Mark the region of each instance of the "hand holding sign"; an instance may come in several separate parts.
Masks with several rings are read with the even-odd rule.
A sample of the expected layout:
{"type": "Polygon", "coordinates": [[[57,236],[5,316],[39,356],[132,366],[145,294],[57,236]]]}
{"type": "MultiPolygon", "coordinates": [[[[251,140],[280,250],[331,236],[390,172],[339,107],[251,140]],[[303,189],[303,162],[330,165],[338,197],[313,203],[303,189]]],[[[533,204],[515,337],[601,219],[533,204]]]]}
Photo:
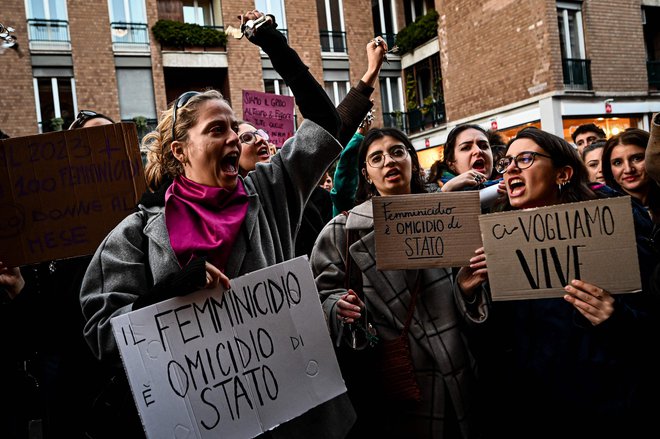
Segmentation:
{"type": "Polygon", "coordinates": [[[614,311],[614,299],[610,293],[595,285],[579,280],[572,280],[571,284],[566,286],[565,289],[568,294],[564,296],[565,300],[570,303],[586,318],[595,326],[610,318],[614,311]]]}
{"type": "Polygon", "coordinates": [[[468,297],[472,297],[476,289],[480,287],[488,278],[486,257],[485,252],[483,247],[481,247],[475,251],[475,256],[471,258],[469,266],[461,267],[457,276],[457,282],[462,292],[468,297]]]}

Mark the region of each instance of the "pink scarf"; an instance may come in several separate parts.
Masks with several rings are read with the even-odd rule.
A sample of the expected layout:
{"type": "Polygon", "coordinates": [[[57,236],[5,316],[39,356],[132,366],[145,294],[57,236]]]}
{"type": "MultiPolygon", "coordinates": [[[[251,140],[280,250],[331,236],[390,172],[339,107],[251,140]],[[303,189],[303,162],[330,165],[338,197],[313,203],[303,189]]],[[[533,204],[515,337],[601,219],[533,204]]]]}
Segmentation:
{"type": "Polygon", "coordinates": [[[178,176],[167,190],[165,196],[165,218],[171,244],[179,263],[183,267],[196,257],[206,257],[208,261],[223,271],[246,215],[248,207],[248,198],[241,179],[238,179],[236,190],[230,192],[223,188],[211,187],[196,183],[182,176],[178,176]]]}

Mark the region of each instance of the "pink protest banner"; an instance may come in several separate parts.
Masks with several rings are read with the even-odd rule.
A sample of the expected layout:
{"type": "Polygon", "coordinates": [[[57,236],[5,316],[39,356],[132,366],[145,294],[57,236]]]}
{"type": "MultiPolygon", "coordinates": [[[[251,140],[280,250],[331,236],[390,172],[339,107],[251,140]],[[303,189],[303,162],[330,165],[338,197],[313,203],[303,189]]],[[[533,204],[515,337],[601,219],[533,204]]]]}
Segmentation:
{"type": "Polygon", "coordinates": [[[265,130],[270,137],[269,141],[279,147],[283,146],[285,140],[293,136],[294,130],[294,97],[248,90],[243,90],[243,119],[248,122],[254,124],[256,128],[265,130]]]}

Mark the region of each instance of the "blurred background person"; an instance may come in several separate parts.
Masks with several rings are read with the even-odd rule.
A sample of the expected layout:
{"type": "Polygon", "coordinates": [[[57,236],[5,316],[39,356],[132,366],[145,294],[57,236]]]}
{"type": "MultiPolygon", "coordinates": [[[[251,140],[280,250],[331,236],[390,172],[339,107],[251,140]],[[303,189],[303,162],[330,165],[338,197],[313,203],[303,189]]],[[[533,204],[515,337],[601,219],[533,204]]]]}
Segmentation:
{"type": "Polygon", "coordinates": [[[586,166],[588,173],[590,182],[605,183],[605,179],[602,172],[602,157],[606,141],[602,140],[598,140],[582,149],[581,157],[586,166]]]}
{"type": "Polygon", "coordinates": [[[578,126],[575,131],[571,135],[573,141],[577,148],[581,157],[585,147],[597,140],[606,140],[606,134],[604,130],[592,123],[589,123],[578,126]]]}
{"type": "Polygon", "coordinates": [[[320,186],[327,191],[330,192],[333,187],[333,182],[332,178],[329,173],[330,172],[326,172],[323,178],[322,178],[320,186]]]}

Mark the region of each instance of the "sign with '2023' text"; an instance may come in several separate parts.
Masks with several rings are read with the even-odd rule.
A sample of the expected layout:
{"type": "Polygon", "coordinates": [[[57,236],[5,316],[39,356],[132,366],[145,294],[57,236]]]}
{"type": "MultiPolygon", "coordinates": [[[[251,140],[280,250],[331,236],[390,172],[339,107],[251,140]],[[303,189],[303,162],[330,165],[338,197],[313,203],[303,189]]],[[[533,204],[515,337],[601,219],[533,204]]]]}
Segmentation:
{"type": "Polygon", "coordinates": [[[641,286],[636,242],[630,197],[619,197],[484,215],[479,218],[487,259],[489,283],[493,300],[506,300],[560,297],[565,294],[564,287],[573,279],[579,279],[614,293],[627,293],[639,291],[641,286]]]}
{"type": "Polygon", "coordinates": [[[376,262],[378,270],[391,269],[406,269],[461,266],[467,265],[475,250],[482,246],[478,222],[480,212],[480,200],[478,191],[455,192],[372,197],[376,252],[376,262]]]}
{"type": "Polygon", "coordinates": [[[109,231],[133,211],[146,186],[135,123],[119,123],[109,125],[0,140],[0,259],[7,265],[23,265],[50,260],[92,254],[109,231]]]}
{"type": "Polygon", "coordinates": [[[336,359],[308,260],[304,256],[251,273],[232,280],[230,290],[204,290],[182,297],[177,297],[112,319],[112,326],[138,409],[148,438],[251,438],[300,415],[312,408],[346,391],[336,359]]]}

